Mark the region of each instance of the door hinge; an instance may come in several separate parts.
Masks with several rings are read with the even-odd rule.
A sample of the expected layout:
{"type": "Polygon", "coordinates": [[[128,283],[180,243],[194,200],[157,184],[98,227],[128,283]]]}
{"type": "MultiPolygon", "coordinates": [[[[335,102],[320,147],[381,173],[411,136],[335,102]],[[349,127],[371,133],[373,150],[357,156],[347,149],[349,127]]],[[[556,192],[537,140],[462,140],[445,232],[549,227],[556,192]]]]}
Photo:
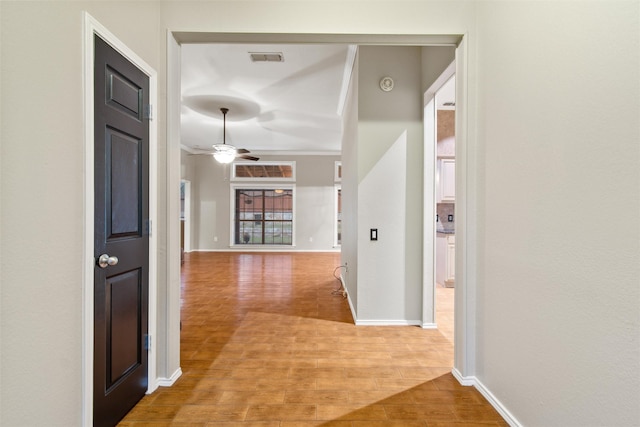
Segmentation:
{"type": "Polygon", "coordinates": [[[145,350],[149,350],[151,347],[151,335],[147,334],[145,336],[145,346],[144,344],[145,350]]]}
{"type": "Polygon", "coordinates": [[[144,106],[144,117],[149,120],[153,120],[153,106],[150,104],[148,104],[144,106]]]}
{"type": "Polygon", "coordinates": [[[151,236],[152,230],[152,221],[149,219],[148,218],[145,222],[145,233],[147,236],[151,236]]]}

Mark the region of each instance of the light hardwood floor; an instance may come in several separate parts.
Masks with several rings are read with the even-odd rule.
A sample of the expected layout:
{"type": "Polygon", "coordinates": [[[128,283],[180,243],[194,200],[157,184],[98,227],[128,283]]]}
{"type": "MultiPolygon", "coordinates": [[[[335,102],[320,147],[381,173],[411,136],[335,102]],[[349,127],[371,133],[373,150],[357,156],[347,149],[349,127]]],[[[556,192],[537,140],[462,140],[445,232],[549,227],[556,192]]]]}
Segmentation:
{"type": "MultiPolygon", "coordinates": [[[[354,326],[347,300],[331,294],[340,284],[332,275],[339,262],[339,254],[269,253],[188,253],[182,271],[182,309],[181,364],[183,374],[171,388],[161,388],[146,397],[125,417],[119,426],[231,426],[290,427],[327,426],[362,427],[503,426],[507,425],[475,388],[460,386],[450,373],[453,359],[452,327],[445,337],[440,331],[409,327],[354,326]]],[[[451,317],[452,292],[438,290],[439,314],[451,317]]]]}

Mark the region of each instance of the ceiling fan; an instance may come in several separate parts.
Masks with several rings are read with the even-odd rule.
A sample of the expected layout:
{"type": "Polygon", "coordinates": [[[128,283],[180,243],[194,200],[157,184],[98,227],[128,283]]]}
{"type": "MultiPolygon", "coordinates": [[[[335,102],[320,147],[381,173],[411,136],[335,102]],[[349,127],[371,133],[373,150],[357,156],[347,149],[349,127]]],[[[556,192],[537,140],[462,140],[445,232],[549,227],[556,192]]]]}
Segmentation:
{"type": "Polygon", "coordinates": [[[224,107],[220,109],[223,115],[223,143],[213,145],[213,151],[212,153],[216,161],[223,164],[231,163],[234,159],[239,158],[247,160],[256,161],[260,158],[248,155],[251,151],[244,149],[235,147],[235,146],[226,144],[226,115],[230,109],[224,107]]]}

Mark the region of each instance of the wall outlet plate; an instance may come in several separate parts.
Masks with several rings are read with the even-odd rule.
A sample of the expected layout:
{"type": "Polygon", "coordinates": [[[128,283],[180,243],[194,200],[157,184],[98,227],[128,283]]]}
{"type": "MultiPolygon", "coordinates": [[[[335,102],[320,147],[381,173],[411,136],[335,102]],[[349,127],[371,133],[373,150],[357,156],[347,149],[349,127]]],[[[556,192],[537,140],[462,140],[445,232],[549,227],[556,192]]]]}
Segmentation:
{"type": "Polygon", "coordinates": [[[448,222],[453,222],[453,215],[448,215],[448,216],[447,218],[448,222]]]}

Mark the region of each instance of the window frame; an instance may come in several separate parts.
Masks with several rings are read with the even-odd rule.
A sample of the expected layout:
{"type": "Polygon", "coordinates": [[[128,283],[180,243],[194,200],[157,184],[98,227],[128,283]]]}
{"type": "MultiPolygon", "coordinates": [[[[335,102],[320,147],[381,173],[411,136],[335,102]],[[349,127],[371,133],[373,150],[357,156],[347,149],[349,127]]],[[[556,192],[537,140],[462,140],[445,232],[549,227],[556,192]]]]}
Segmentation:
{"type": "Polygon", "coordinates": [[[342,228],[337,225],[342,223],[342,212],[338,210],[339,206],[341,207],[342,188],[341,184],[334,184],[334,230],[333,235],[334,245],[333,243],[334,248],[340,248],[341,246],[342,232],[342,228]],[[338,232],[340,232],[341,238],[339,241],[338,239],[338,232]]]}
{"type": "Polygon", "coordinates": [[[270,183],[255,183],[255,180],[253,184],[245,183],[230,183],[230,201],[229,246],[232,248],[249,248],[253,249],[262,248],[294,248],[296,244],[296,185],[292,183],[277,185],[270,183]],[[276,189],[292,190],[292,221],[291,219],[292,233],[291,244],[235,244],[235,224],[236,220],[235,216],[236,208],[236,190],[274,190],[276,189]]]}
{"type": "Polygon", "coordinates": [[[263,182],[267,181],[272,182],[296,182],[296,161],[236,161],[232,163],[231,174],[231,181],[240,182],[263,182]],[[292,170],[292,177],[240,177],[236,176],[236,166],[243,166],[247,165],[254,166],[272,166],[283,165],[290,166],[292,170]]]}

